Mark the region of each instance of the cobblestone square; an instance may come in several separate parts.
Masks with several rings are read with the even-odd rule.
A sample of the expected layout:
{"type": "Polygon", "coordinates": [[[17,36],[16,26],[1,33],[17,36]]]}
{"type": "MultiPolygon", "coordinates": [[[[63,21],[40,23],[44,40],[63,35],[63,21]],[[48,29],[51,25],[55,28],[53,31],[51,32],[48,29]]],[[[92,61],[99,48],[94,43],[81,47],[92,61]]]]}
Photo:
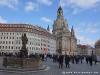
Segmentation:
{"type": "MultiPolygon", "coordinates": [[[[88,63],[87,65],[84,59],[82,65],[81,63],[77,64],[74,64],[70,63],[70,68],[65,68],[65,64],[63,65],[63,69],[59,69],[58,64],[58,62],[53,62],[51,58],[50,60],[49,57],[47,62],[45,61],[42,63],[48,67],[48,69],[43,71],[33,72],[8,72],[4,71],[6,72],[0,70],[0,75],[100,75],[100,63],[96,63],[98,64],[96,66],[93,62],[93,64],[91,67],[88,63]]],[[[2,57],[0,57],[0,68],[2,65],[2,57]]]]}

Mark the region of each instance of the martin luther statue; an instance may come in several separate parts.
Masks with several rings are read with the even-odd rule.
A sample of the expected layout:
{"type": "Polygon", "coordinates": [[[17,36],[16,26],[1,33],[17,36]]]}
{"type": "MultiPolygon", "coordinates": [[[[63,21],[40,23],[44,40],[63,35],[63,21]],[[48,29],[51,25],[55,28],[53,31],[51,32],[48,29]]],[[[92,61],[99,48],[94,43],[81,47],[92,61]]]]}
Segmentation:
{"type": "Polygon", "coordinates": [[[28,51],[26,47],[26,45],[28,41],[26,34],[24,34],[24,36],[23,34],[21,38],[22,42],[22,47],[20,51],[20,56],[21,58],[25,58],[28,57],[28,51]]]}
{"type": "Polygon", "coordinates": [[[26,45],[28,41],[26,34],[24,34],[24,36],[23,34],[21,38],[22,42],[22,49],[26,49],[26,45]]]}

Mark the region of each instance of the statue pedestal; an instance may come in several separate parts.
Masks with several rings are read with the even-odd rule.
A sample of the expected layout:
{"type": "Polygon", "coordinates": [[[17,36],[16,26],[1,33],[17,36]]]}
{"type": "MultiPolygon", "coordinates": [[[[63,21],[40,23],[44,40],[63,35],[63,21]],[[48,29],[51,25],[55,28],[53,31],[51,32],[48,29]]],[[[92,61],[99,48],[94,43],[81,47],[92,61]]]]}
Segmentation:
{"type": "Polygon", "coordinates": [[[21,49],[20,52],[20,58],[27,58],[28,56],[28,50],[26,49],[21,49]]]}
{"type": "Polygon", "coordinates": [[[38,68],[42,66],[42,61],[40,59],[26,58],[4,58],[3,61],[3,66],[5,67],[18,68],[38,68]]]}

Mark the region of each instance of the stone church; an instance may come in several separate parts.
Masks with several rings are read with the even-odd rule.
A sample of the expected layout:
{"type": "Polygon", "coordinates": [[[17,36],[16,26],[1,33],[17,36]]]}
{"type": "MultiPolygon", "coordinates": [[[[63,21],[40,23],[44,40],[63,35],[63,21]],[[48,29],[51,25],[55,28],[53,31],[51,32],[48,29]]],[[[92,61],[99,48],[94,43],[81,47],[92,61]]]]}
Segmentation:
{"type": "Polygon", "coordinates": [[[53,27],[53,32],[52,30],[53,35],[56,40],[56,49],[57,53],[60,53],[64,55],[66,54],[69,55],[77,55],[77,38],[75,36],[74,30],[72,25],[71,31],[69,31],[68,26],[67,20],[65,19],[64,18],[63,13],[63,9],[60,7],[62,6],[60,6],[57,11],[57,18],[54,22],[53,27]]]}

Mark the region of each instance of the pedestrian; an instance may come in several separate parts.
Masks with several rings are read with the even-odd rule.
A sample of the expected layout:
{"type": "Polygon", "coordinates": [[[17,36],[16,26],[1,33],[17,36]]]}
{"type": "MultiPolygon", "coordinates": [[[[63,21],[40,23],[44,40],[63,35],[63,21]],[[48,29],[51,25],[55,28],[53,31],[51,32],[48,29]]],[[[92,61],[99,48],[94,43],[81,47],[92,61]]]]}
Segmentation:
{"type": "Polygon", "coordinates": [[[95,54],[94,58],[95,66],[97,62],[97,56],[95,54]]]}
{"type": "Polygon", "coordinates": [[[47,54],[45,52],[44,59],[46,62],[47,60],[47,54]]]}
{"type": "Polygon", "coordinates": [[[42,54],[42,61],[44,61],[44,54],[42,54]]]}
{"type": "Polygon", "coordinates": [[[78,63],[78,56],[75,56],[75,61],[77,65],[78,63]]]}
{"type": "Polygon", "coordinates": [[[89,58],[90,57],[86,56],[86,62],[88,65],[89,58]]]}
{"type": "Polygon", "coordinates": [[[75,56],[72,56],[71,59],[73,64],[74,64],[75,56]]]}
{"type": "Polygon", "coordinates": [[[93,59],[91,55],[89,58],[90,67],[91,65],[92,67],[92,63],[93,59]]]}
{"type": "Polygon", "coordinates": [[[83,56],[80,56],[81,63],[82,65],[83,56]]]}
{"type": "Polygon", "coordinates": [[[67,55],[65,55],[65,60],[66,68],[70,68],[70,65],[69,67],[70,63],[69,65],[70,61],[70,57],[67,55]]]}
{"type": "Polygon", "coordinates": [[[59,68],[63,68],[63,55],[61,53],[59,57],[58,56],[59,68]]]}

